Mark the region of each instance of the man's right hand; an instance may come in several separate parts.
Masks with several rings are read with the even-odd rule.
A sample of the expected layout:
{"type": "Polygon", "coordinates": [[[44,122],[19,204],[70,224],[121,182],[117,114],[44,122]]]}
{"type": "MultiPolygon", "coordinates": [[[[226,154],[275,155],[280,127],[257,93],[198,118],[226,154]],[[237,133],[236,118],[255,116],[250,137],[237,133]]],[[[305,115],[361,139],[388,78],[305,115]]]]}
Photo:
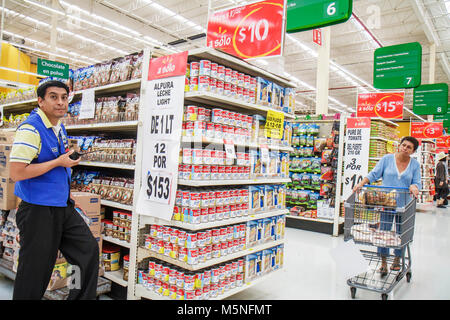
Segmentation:
{"type": "Polygon", "coordinates": [[[71,149],[71,150],[64,154],[58,157],[58,162],[59,166],[70,168],[79,164],[81,160],[81,158],[80,158],[76,160],[72,160],[69,156],[76,150],[71,149]]]}

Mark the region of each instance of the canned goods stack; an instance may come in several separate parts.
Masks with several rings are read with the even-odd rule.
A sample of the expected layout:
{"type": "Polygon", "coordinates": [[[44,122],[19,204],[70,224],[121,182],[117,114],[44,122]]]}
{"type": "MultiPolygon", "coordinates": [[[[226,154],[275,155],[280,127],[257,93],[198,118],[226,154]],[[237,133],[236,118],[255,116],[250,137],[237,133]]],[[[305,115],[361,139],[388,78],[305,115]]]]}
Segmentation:
{"type": "Polygon", "coordinates": [[[187,65],[185,88],[186,92],[193,92],[198,91],[203,92],[207,92],[238,100],[247,103],[258,104],[271,107],[277,110],[283,111],[287,113],[293,113],[295,104],[295,92],[293,88],[286,88],[261,77],[254,77],[208,60],[192,61],[187,65]]]}
{"type": "Polygon", "coordinates": [[[173,216],[172,220],[193,224],[198,224],[224,220],[237,217],[248,216],[248,200],[249,192],[248,188],[216,188],[214,189],[181,189],[177,190],[173,216]]]}
{"type": "Polygon", "coordinates": [[[231,180],[275,177],[288,177],[289,173],[289,154],[284,152],[274,151],[268,152],[268,157],[265,159],[259,150],[250,149],[249,152],[236,152],[236,159],[226,158],[226,151],[218,150],[183,148],[181,164],[179,166],[179,178],[186,180],[231,180]]]}
{"type": "Polygon", "coordinates": [[[131,212],[120,211],[115,209],[113,212],[113,220],[104,219],[102,220],[103,228],[103,235],[114,238],[123,241],[130,242],[131,234],[131,227],[132,217],[131,212]]]}
{"type": "Polygon", "coordinates": [[[232,140],[236,143],[247,144],[251,142],[252,132],[253,117],[248,115],[243,114],[218,108],[210,108],[200,107],[193,105],[187,105],[184,112],[182,128],[182,136],[191,137],[202,139],[228,139],[232,140]]]}
{"type": "Polygon", "coordinates": [[[242,258],[233,260],[204,269],[196,271],[188,271],[166,263],[156,259],[150,259],[148,263],[148,268],[138,269],[138,283],[143,285],[146,289],[155,293],[155,294],[168,297],[174,300],[205,300],[218,297],[228,291],[237,287],[241,287],[244,283],[244,269],[245,259],[242,258]]]}
{"type": "Polygon", "coordinates": [[[256,78],[207,60],[201,60],[198,62],[192,62],[187,66],[185,91],[199,91],[208,92],[219,95],[236,99],[248,103],[256,103],[256,78]]]}
{"type": "Polygon", "coordinates": [[[203,231],[187,231],[183,229],[165,226],[153,225],[150,226],[150,233],[145,235],[145,247],[158,254],[170,257],[174,259],[192,266],[214,259],[245,250],[246,246],[246,224],[236,224],[218,228],[202,230],[203,231]]]}

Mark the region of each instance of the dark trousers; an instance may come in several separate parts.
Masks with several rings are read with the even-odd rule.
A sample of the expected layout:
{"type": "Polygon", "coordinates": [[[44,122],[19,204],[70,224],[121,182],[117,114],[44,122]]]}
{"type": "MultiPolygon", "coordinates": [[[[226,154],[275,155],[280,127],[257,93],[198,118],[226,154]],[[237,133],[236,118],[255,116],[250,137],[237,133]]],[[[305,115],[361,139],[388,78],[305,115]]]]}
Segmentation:
{"type": "Polygon", "coordinates": [[[20,233],[20,247],[17,274],[14,284],[13,300],[20,300],[41,299],[46,290],[55,264],[58,248],[70,264],[76,266],[75,270],[81,271],[73,275],[74,288],[70,290],[68,300],[83,299],[95,299],[98,279],[99,255],[98,245],[89,228],[80,215],[76,212],[72,203],[68,203],[68,207],[53,207],[36,205],[21,201],[16,214],[16,220],[20,233]]]}
{"type": "Polygon", "coordinates": [[[448,194],[448,190],[449,190],[447,186],[443,187],[445,188],[436,188],[436,199],[446,199],[448,194]]]}

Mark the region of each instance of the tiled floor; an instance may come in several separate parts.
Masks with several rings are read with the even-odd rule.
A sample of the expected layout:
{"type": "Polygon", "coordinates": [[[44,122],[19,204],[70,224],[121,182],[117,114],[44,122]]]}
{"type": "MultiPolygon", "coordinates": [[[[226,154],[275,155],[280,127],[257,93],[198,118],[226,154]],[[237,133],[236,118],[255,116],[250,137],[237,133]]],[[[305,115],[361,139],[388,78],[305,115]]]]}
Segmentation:
{"type": "MultiPolygon", "coordinates": [[[[330,253],[332,249],[338,246],[343,241],[343,237],[334,237],[327,235],[295,229],[286,228],[285,261],[284,269],[259,284],[229,298],[247,300],[270,299],[280,300],[289,299],[303,299],[334,300],[351,299],[350,291],[345,279],[338,270],[337,266],[330,253]]],[[[450,299],[450,275],[449,271],[450,261],[450,207],[445,209],[434,209],[430,211],[417,213],[414,240],[411,245],[412,278],[409,284],[403,278],[389,296],[389,299],[401,300],[410,299],[450,299]]],[[[0,275],[0,299],[7,300],[11,299],[12,295],[13,282],[0,275]]],[[[358,289],[356,295],[356,299],[380,299],[379,293],[358,289]]]]}

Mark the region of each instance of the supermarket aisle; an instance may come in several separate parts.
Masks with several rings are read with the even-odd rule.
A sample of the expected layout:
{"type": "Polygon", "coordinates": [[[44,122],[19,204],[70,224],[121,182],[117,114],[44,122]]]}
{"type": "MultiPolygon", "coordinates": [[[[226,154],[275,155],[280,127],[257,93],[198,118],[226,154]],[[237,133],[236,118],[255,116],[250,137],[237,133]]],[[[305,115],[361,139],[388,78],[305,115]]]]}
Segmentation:
{"type": "MultiPolygon", "coordinates": [[[[285,258],[285,268],[265,281],[229,298],[238,300],[243,299],[249,300],[268,299],[284,300],[291,299],[337,300],[350,299],[350,291],[345,280],[337,271],[335,263],[330,254],[330,249],[336,247],[343,239],[342,235],[337,238],[322,234],[294,229],[286,228],[285,258]]],[[[447,269],[450,264],[450,238],[448,234],[450,227],[450,208],[449,208],[417,213],[414,240],[411,246],[412,256],[412,280],[409,284],[403,279],[399,285],[395,288],[393,298],[397,300],[408,299],[450,299],[450,276],[447,269]]],[[[12,295],[13,282],[0,275],[0,300],[10,300],[12,295]]],[[[365,300],[374,299],[381,299],[379,294],[358,289],[356,298],[365,300]]]]}
{"type": "MultiPolygon", "coordinates": [[[[322,234],[294,229],[286,228],[285,258],[285,269],[273,275],[270,279],[229,298],[232,299],[281,299],[299,299],[336,300],[351,299],[350,292],[345,279],[337,272],[336,265],[330,254],[330,249],[336,247],[343,239],[342,235],[337,238],[322,234]]],[[[430,211],[417,213],[414,240],[411,245],[412,265],[412,276],[411,283],[407,283],[405,278],[400,282],[393,291],[393,299],[397,300],[408,299],[450,299],[450,276],[448,270],[450,263],[450,238],[448,234],[450,227],[450,208],[432,210],[430,211]]],[[[365,300],[374,299],[381,299],[380,294],[363,290],[357,290],[356,298],[365,300]]]]}

